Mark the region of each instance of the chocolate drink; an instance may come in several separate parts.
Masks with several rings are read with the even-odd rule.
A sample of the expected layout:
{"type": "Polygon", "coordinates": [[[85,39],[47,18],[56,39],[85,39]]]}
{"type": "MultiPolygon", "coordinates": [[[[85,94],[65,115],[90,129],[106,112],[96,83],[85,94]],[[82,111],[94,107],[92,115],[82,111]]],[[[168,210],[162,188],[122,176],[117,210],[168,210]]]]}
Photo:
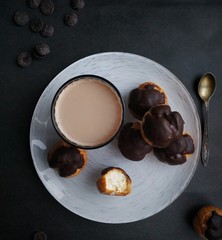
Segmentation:
{"type": "Polygon", "coordinates": [[[81,147],[92,148],[100,146],[111,140],[118,131],[122,123],[123,117],[123,106],[121,98],[113,87],[107,82],[101,80],[93,76],[86,76],[70,82],[58,93],[58,96],[55,100],[54,111],[54,123],[59,133],[67,140],[72,143],[81,147]]]}

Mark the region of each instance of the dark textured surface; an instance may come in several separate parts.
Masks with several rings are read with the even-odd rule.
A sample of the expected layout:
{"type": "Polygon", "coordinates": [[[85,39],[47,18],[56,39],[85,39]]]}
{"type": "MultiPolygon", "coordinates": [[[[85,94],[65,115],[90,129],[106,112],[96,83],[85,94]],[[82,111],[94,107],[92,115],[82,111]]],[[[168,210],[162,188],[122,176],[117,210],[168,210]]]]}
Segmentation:
{"type": "Polygon", "coordinates": [[[222,90],[222,2],[214,0],[169,0],[131,0],[127,1],[119,0],[102,0],[86,1],[85,7],[77,12],[79,21],[75,27],[71,28],[64,25],[63,18],[70,9],[69,1],[55,1],[55,12],[50,16],[43,16],[38,9],[31,9],[21,0],[1,1],[0,16],[0,40],[1,45],[0,74],[0,107],[2,111],[0,134],[1,138],[0,173],[0,240],[23,239],[32,239],[35,232],[40,230],[46,232],[48,239],[125,239],[186,240],[190,239],[194,240],[199,238],[192,228],[192,217],[197,209],[207,203],[222,208],[222,129],[221,125],[222,115],[222,90]],[[163,65],[175,74],[185,85],[196,103],[201,119],[203,116],[201,103],[196,93],[197,82],[201,75],[208,71],[213,72],[217,79],[217,90],[211,101],[209,134],[210,138],[210,161],[208,166],[204,167],[199,163],[197,170],[190,184],[179,198],[163,211],[147,219],[133,223],[119,225],[103,224],[90,221],[82,218],[68,211],[54,199],[44,187],[37,175],[32,162],[29,147],[29,131],[32,114],[35,106],[43,90],[54,77],[64,68],[75,61],[88,55],[108,51],[118,51],[134,53],[147,57],[163,65]],[[21,27],[14,24],[13,15],[19,9],[24,10],[31,16],[41,17],[46,22],[53,24],[55,31],[53,37],[46,39],[41,36],[30,31],[29,24],[21,27]],[[50,47],[51,53],[47,58],[33,61],[30,67],[24,68],[17,67],[16,58],[21,51],[30,51],[38,42],[46,42],[50,47]]]}

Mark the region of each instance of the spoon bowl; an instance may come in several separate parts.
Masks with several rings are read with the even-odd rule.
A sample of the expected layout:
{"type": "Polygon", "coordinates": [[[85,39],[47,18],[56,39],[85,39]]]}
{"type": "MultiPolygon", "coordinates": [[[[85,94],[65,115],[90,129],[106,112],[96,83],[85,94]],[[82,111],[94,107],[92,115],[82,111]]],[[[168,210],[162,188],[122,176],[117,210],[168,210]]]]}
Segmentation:
{"type": "Polygon", "coordinates": [[[216,81],[214,75],[211,73],[205,73],[201,78],[198,85],[198,91],[199,95],[203,100],[205,102],[209,101],[210,99],[213,95],[215,91],[216,87],[216,81]]]}
{"type": "Polygon", "coordinates": [[[205,118],[203,134],[202,145],[201,156],[202,164],[205,166],[207,166],[209,159],[209,141],[208,130],[209,102],[214,93],[216,89],[216,81],[215,77],[212,73],[208,72],[209,73],[205,73],[201,78],[198,85],[198,92],[200,97],[201,97],[205,104],[205,118]]]}

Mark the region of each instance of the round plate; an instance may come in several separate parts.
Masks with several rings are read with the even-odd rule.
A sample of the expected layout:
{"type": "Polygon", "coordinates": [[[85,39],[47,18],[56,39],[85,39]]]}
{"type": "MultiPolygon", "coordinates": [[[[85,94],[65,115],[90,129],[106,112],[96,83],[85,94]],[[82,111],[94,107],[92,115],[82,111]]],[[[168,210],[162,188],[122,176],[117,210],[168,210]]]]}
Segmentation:
{"type": "Polygon", "coordinates": [[[124,223],[137,221],[151,216],[160,211],[172,203],[183,191],[187,186],[191,179],[196,169],[199,160],[200,144],[200,122],[195,105],[189,93],[181,82],[169,71],[159,64],[144,57],[127,53],[111,52],[96,54],[82,59],[70,65],[53,79],[42,94],[38,102],[33,115],[30,132],[30,142],[31,152],[35,168],[41,180],[47,189],[55,199],[65,207],[74,213],[91,220],[107,223],[124,223]],[[61,178],[54,169],[49,168],[47,161],[47,152],[52,145],[60,139],[53,127],[50,115],[51,105],[54,95],[60,86],[70,79],[79,75],[91,74],[103,77],[110,81],[118,88],[122,95],[126,105],[125,122],[131,121],[135,121],[127,109],[127,101],[129,92],[143,82],[150,81],[155,83],[163,89],[168,97],[168,102],[172,110],[180,112],[185,122],[184,130],[190,134],[193,138],[195,147],[195,152],[183,165],[171,166],[158,161],[152,153],[148,154],[142,161],[136,162],[128,160],[122,156],[117,147],[116,139],[106,146],[95,150],[88,150],[88,164],[81,174],[73,178],[61,178]],[[109,166],[113,166],[123,168],[129,175],[132,181],[132,192],[127,196],[122,197],[118,196],[108,196],[99,193],[96,186],[96,182],[100,175],[101,170],[109,166]]]}

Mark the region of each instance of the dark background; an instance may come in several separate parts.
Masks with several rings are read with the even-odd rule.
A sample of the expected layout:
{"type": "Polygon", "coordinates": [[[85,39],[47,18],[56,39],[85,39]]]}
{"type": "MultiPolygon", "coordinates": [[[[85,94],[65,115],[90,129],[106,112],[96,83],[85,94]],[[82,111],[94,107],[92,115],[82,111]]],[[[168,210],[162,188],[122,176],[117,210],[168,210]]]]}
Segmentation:
{"type": "Polygon", "coordinates": [[[54,0],[56,10],[52,16],[43,16],[38,9],[31,9],[26,6],[25,1],[19,0],[0,0],[0,106],[1,112],[0,119],[1,123],[0,132],[1,141],[0,158],[0,240],[23,239],[32,239],[35,232],[40,230],[45,231],[50,239],[129,239],[171,240],[178,239],[182,240],[199,239],[192,227],[192,219],[196,211],[202,206],[209,204],[222,208],[222,110],[221,106],[222,100],[222,1],[210,0],[183,0],[152,0],[87,0],[84,9],[78,11],[79,23],[71,29],[63,24],[63,15],[71,10],[68,0],[54,0]],[[166,67],[178,77],[188,89],[196,104],[202,121],[203,113],[203,106],[197,94],[197,83],[201,75],[208,71],[213,72],[217,79],[217,90],[211,101],[209,130],[210,140],[210,161],[208,167],[203,167],[200,162],[191,183],[178,199],[165,209],[152,217],[134,223],[122,224],[103,224],[84,219],[67,210],[54,199],[45,188],[38,177],[33,165],[29,147],[29,132],[32,115],[36,104],[42,92],[52,79],[62,70],[70,64],[79,59],[92,54],[109,51],[115,51],[135,53],[151,59],[166,67]],[[27,11],[30,17],[38,16],[54,25],[55,33],[53,37],[45,39],[38,34],[31,32],[28,25],[22,27],[16,26],[13,22],[13,15],[19,9],[27,11]],[[34,60],[29,68],[20,68],[16,63],[16,56],[22,51],[29,51],[39,42],[47,42],[51,49],[51,53],[45,60],[34,60]]]}

